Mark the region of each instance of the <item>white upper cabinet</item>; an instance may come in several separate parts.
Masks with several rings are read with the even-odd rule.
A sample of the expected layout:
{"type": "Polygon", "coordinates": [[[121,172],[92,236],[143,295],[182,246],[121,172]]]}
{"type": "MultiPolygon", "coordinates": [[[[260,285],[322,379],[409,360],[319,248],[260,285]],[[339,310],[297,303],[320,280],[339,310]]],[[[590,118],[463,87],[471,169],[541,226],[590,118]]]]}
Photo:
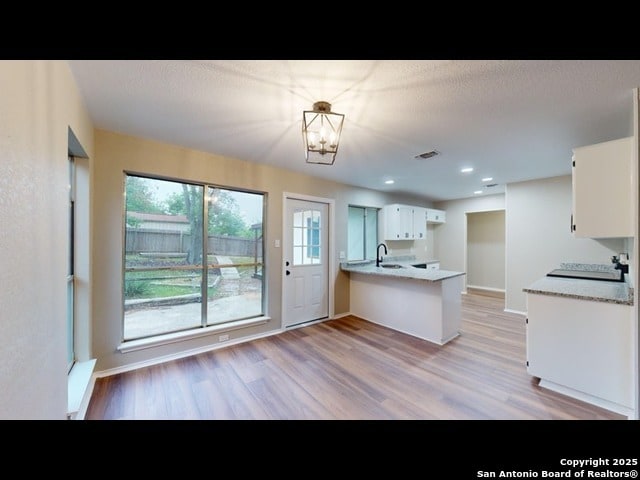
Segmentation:
{"type": "Polygon", "coordinates": [[[414,206],[398,204],[390,204],[383,207],[379,213],[379,235],[382,240],[415,240],[426,239],[427,229],[427,222],[444,223],[445,219],[445,212],[443,211],[414,206]]]}
{"type": "Polygon", "coordinates": [[[383,207],[379,214],[382,218],[380,224],[382,232],[382,240],[413,240],[413,207],[407,205],[395,204],[391,204],[383,207]]]}
{"type": "Polygon", "coordinates": [[[413,239],[415,240],[426,239],[427,228],[426,227],[426,219],[427,209],[422,207],[413,207],[413,239]]]}
{"type": "Polygon", "coordinates": [[[633,237],[631,165],[633,157],[633,136],[588,146],[573,148],[572,179],[573,207],[571,229],[575,237],[596,238],[633,237]]]}
{"type": "Polygon", "coordinates": [[[427,222],[432,223],[445,223],[446,219],[445,218],[445,211],[434,209],[429,209],[431,208],[427,209],[426,210],[426,218],[427,222]]]}

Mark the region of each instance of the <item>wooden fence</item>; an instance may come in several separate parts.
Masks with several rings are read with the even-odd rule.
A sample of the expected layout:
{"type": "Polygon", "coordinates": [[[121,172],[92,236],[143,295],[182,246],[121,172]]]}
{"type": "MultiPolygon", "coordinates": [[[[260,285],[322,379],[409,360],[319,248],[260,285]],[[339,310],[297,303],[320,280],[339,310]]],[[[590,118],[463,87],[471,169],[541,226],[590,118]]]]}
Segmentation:
{"type": "MultiPolygon", "coordinates": [[[[191,234],[177,231],[171,231],[152,229],[126,228],[126,253],[186,253],[189,247],[191,239],[191,234]]],[[[212,235],[208,235],[208,252],[213,254],[231,256],[241,256],[254,257],[256,253],[258,257],[262,257],[262,237],[251,238],[212,235]]]]}

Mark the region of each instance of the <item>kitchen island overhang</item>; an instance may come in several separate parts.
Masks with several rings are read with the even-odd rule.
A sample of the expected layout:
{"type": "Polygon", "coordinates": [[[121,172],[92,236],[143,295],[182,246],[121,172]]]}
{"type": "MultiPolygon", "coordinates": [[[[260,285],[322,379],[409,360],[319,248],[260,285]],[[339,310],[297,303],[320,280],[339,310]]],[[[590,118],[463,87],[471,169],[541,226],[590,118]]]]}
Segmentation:
{"type": "Polygon", "coordinates": [[[350,313],[365,320],[441,345],[445,344],[458,336],[461,323],[461,298],[463,287],[464,272],[441,270],[427,271],[409,266],[401,268],[389,268],[377,267],[373,264],[342,264],[340,269],[350,273],[350,313]]]}

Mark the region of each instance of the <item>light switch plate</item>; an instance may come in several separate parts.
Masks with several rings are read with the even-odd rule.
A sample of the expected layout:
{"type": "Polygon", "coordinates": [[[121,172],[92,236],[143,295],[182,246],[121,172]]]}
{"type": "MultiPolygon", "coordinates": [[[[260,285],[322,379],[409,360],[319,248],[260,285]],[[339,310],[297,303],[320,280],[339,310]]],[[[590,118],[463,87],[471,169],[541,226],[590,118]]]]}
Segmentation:
{"type": "Polygon", "coordinates": [[[340,251],[339,254],[339,259],[344,259],[345,257],[345,253],[344,251],[340,251]]]}
{"type": "Polygon", "coordinates": [[[274,244],[275,248],[280,248],[280,241],[279,239],[275,239],[274,244]]]}

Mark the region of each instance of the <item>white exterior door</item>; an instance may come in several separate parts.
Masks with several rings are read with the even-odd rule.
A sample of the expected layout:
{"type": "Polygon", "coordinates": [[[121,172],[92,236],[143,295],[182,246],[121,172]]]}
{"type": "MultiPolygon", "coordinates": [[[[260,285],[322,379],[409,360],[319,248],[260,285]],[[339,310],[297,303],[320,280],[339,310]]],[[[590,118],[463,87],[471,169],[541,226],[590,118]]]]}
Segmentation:
{"type": "Polygon", "coordinates": [[[286,198],[283,244],[283,266],[284,284],[283,291],[284,301],[283,326],[290,326],[328,317],[329,295],[328,273],[329,257],[328,204],[291,198],[286,198]]]}

